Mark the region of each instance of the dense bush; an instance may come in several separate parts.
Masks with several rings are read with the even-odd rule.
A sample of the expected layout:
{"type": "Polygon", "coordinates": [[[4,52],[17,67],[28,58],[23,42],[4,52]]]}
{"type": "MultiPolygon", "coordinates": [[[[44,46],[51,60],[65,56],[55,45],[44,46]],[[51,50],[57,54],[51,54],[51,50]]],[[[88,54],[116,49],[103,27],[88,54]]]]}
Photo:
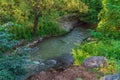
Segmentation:
{"type": "Polygon", "coordinates": [[[73,52],[73,58],[74,56],[75,60],[74,64],[77,65],[81,65],[81,64],[83,61],[84,60],[89,57],[92,56],[103,56],[107,58],[108,60],[109,58],[108,64],[107,62],[108,66],[106,67],[102,67],[98,69],[96,69],[106,74],[110,73],[114,73],[120,71],[119,62],[120,64],[120,43],[119,39],[115,39],[108,37],[104,36],[101,32],[97,32],[92,30],[90,30],[92,36],[89,41],[89,39],[88,39],[85,41],[84,41],[82,45],[77,45],[77,46],[74,50],[73,48],[72,54],[73,52]]]}
{"type": "Polygon", "coordinates": [[[56,0],[54,5],[55,5],[57,9],[61,9],[61,11],[63,11],[71,13],[76,12],[82,12],[83,13],[87,11],[88,10],[88,6],[83,2],[80,0],[56,0]],[[59,6],[59,4],[60,4],[60,5],[59,6]]]}
{"type": "Polygon", "coordinates": [[[60,30],[58,27],[58,25],[55,20],[62,15],[67,14],[65,13],[82,12],[86,12],[88,10],[88,6],[85,5],[82,1],[78,0],[70,0],[72,1],[66,0],[50,0],[52,1],[46,0],[36,0],[38,1],[31,0],[27,1],[23,0],[19,1],[20,0],[13,0],[11,1],[4,0],[0,1],[0,21],[1,19],[0,23],[4,23],[10,21],[11,21],[15,24],[10,27],[9,28],[10,32],[16,35],[14,38],[16,39],[20,39],[24,38],[27,39],[31,39],[33,35],[34,36],[48,36],[49,34],[52,35],[58,35],[62,33],[63,32],[64,34],[64,31],[60,30]]]}
{"type": "Polygon", "coordinates": [[[14,45],[16,44],[16,41],[12,40],[12,38],[14,35],[9,33],[8,29],[7,28],[8,25],[10,25],[10,23],[7,23],[1,26],[0,27],[0,53],[4,52],[8,50],[11,50],[14,45]]]}
{"type": "Polygon", "coordinates": [[[120,54],[119,50],[120,52],[120,44],[119,46],[120,42],[120,41],[112,40],[109,40],[105,41],[93,41],[88,43],[84,43],[83,45],[78,47],[79,51],[80,49],[84,56],[87,52],[89,55],[93,55],[96,56],[94,55],[99,56],[104,56],[110,59],[111,58],[120,59],[119,54],[120,54]]]}
{"type": "Polygon", "coordinates": [[[11,56],[6,56],[0,57],[0,80],[19,80],[16,78],[23,75],[27,72],[25,72],[25,68],[23,66],[24,60],[23,59],[25,58],[17,55],[13,55],[11,56]]]}
{"type": "Polygon", "coordinates": [[[1,52],[0,59],[0,80],[18,80],[19,75],[20,76],[23,76],[26,72],[24,67],[25,61],[25,57],[26,59],[25,53],[28,53],[25,51],[29,51],[31,50],[27,48],[27,50],[25,47],[22,49],[17,48],[13,53],[11,53],[9,52],[10,55],[4,55],[4,52],[12,50],[13,47],[17,42],[12,39],[12,38],[14,35],[9,33],[8,28],[9,26],[13,26],[14,24],[10,22],[8,23],[7,23],[1,26],[0,29],[0,54],[1,52]]]}
{"type": "Polygon", "coordinates": [[[77,46],[77,47],[72,50],[72,52],[74,59],[74,64],[77,65],[81,65],[84,59],[91,56],[88,52],[86,52],[83,50],[82,50],[80,45],[77,46]],[[79,47],[80,47],[80,48],[79,49],[79,47]]]}
{"type": "Polygon", "coordinates": [[[106,74],[109,73],[114,73],[120,71],[120,66],[119,68],[120,64],[119,66],[120,60],[120,55],[119,57],[120,53],[120,41],[118,40],[119,41],[115,40],[109,40],[103,41],[101,40],[99,41],[85,42],[84,44],[80,45],[79,45],[72,51],[74,59],[75,59],[74,64],[77,65],[81,65],[81,64],[83,61],[84,60],[89,57],[92,56],[103,56],[107,58],[108,60],[109,58],[108,64],[107,62],[108,66],[106,67],[102,67],[98,69],[100,71],[106,74]]]}
{"type": "MultiPolygon", "coordinates": [[[[37,36],[45,36],[43,37],[48,36],[59,35],[65,33],[65,30],[59,28],[59,26],[57,22],[56,21],[48,20],[41,18],[40,17],[39,24],[39,25],[37,29],[37,36]]],[[[25,25],[27,26],[16,24],[15,24],[13,25],[8,27],[9,32],[13,34],[14,34],[16,35],[12,38],[17,39],[33,39],[34,37],[32,34],[32,26],[28,25],[29,26],[25,25]]]]}
{"type": "Polygon", "coordinates": [[[18,23],[24,23],[24,21],[28,19],[26,16],[25,12],[21,9],[20,8],[17,0],[11,0],[13,1],[9,0],[0,0],[0,23],[5,23],[10,21],[14,21],[16,23],[20,22],[18,23]]]}
{"type": "Polygon", "coordinates": [[[27,57],[27,53],[29,53],[33,51],[34,49],[26,47],[28,46],[23,46],[23,47],[18,48],[11,53],[9,54],[11,55],[4,55],[0,56],[0,80],[19,80],[20,78],[25,76],[27,72],[25,65],[27,62],[25,61],[27,57]]]}
{"type": "Polygon", "coordinates": [[[47,17],[41,17],[39,21],[39,25],[37,31],[39,36],[50,36],[59,35],[65,33],[65,30],[61,29],[58,24],[58,22],[53,19],[50,19],[51,16],[47,15],[45,16],[47,17]]]}
{"type": "Polygon", "coordinates": [[[97,30],[103,34],[104,35],[108,37],[116,38],[120,38],[120,1],[118,0],[110,1],[112,0],[103,0],[102,3],[103,8],[99,14],[100,21],[98,26],[97,30]]]}
{"type": "Polygon", "coordinates": [[[88,11],[85,13],[80,13],[80,20],[87,22],[97,23],[98,21],[98,15],[100,11],[102,8],[102,0],[82,0],[82,2],[84,2],[88,7],[88,11]]]}
{"type": "Polygon", "coordinates": [[[12,22],[13,24],[12,26],[11,24],[8,28],[10,34],[11,33],[15,35],[15,36],[12,37],[15,39],[32,39],[33,38],[32,35],[32,26],[29,25],[33,25],[29,23],[27,23],[29,24],[25,26],[25,25],[20,24],[16,24],[12,22]]]}

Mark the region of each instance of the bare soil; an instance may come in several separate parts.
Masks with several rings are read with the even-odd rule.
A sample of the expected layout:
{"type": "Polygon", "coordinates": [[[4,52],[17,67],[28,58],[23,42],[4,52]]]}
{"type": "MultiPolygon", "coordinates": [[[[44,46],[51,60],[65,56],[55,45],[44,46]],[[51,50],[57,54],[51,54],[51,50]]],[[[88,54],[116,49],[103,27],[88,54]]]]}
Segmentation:
{"type": "Polygon", "coordinates": [[[83,80],[99,80],[99,79],[102,74],[97,72],[94,72],[85,68],[81,66],[72,66],[62,71],[51,70],[47,71],[43,71],[38,74],[35,74],[30,76],[25,80],[78,80],[76,79],[80,80],[77,78],[81,78],[83,80]]]}

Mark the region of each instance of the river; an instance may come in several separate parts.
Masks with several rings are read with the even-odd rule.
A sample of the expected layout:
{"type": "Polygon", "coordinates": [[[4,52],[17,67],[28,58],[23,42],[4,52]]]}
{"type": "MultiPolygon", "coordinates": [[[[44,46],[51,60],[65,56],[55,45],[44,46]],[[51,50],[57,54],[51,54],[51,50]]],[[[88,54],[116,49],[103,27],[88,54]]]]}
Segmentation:
{"type": "Polygon", "coordinates": [[[39,50],[35,53],[31,53],[29,57],[30,57],[31,60],[39,61],[41,60],[45,60],[58,56],[63,55],[61,54],[71,53],[73,48],[77,45],[75,44],[81,44],[83,40],[89,36],[90,36],[88,29],[89,28],[84,28],[87,26],[82,25],[80,26],[75,28],[69,33],[63,36],[59,37],[55,37],[47,39],[40,43],[39,44],[38,46],[39,50]]]}

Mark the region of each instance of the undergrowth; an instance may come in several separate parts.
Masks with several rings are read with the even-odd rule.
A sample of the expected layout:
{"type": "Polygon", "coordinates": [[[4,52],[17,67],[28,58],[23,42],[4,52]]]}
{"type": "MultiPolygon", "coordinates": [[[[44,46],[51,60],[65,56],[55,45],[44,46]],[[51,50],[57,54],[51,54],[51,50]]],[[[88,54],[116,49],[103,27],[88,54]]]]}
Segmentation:
{"type": "Polygon", "coordinates": [[[96,32],[92,32],[91,35],[92,33],[92,38],[94,39],[93,41],[89,41],[88,43],[87,39],[82,45],[78,44],[76,48],[74,48],[72,52],[75,60],[74,63],[76,65],[81,65],[83,61],[87,58],[91,56],[103,56],[107,58],[108,60],[109,58],[108,65],[107,67],[104,67],[100,69],[98,69],[104,73],[112,73],[119,72],[120,70],[119,64],[120,60],[120,43],[119,39],[112,39],[108,37],[103,37],[105,36],[101,34],[96,32]]]}

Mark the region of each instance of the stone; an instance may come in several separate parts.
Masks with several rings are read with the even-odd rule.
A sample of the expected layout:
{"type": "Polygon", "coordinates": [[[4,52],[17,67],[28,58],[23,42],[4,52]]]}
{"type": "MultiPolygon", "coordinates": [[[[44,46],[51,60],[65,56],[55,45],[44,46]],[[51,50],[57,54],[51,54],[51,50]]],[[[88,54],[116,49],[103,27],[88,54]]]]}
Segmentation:
{"type": "Polygon", "coordinates": [[[33,63],[37,65],[41,63],[38,61],[33,61],[33,63]]]}
{"type": "Polygon", "coordinates": [[[95,41],[95,39],[91,36],[89,37],[88,37],[86,41],[90,42],[91,41],[95,41]]]}
{"type": "Polygon", "coordinates": [[[60,68],[64,69],[68,67],[73,64],[74,59],[71,53],[67,54],[64,54],[60,56],[55,58],[55,59],[57,62],[57,63],[54,68],[56,69],[60,69],[60,68]]]}
{"type": "Polygon", "coordinates": [[[111,75],[107,75],[99,79],[102,80],[120,80],[120,74],[118,73],[111,75]]]}
{"type": "Polygon", "coordinates": [[[34,61],[29,59],[25,60],[25,61],[28,63],[24,65],[28,73],[25,77],[26,79],[26,76],[38,73],[39,72],[53,69],[59,70],[63,70],[70,66],[70,64],[71,66],[74,60],[73,56],[71,55],[73,54],[64,54],[62,55],[48,60],[42,61],[34,61]]]}
{"type": "Polygon", "coordinates": [[[58,23],[59,21],[60,28],[61,28],[67,31],[68,32],[69,32],[74,28],[79,25],[79,19],[77,14],[69,14],[71,15],[66,15],[60,18],[59,17],[58,23]]]}
{"type": "Polygon", "coordinates": [[[99,68],[103,66],[106,66],[107,64],[107,59],[101,56],[94,56],[89,58],[88,58],[83,61],[83,66],[87,68],[99,68]]]}
{"type": "Polygon", "coordinates": [[[73,54],[63,54],[63,55],[50,59],[46,61],[44,61],[46,67],[47,66],[49,68],[60,69],[64,69],[70,66],[70,64],[71,66],[74,60],[73,56],[71,55],[73,54]]]}
{"type": "Polygon", "coordinates": [[[43,37],[40,37],[38,41],[40,42],[43,41],[43,37]]]}
{"type": "Polygon", "coordinates": [[[53,59],[49,60],[48,59],[45,63],[45,65],[49,65],[47,66],[52,67],[56,65],[57,63],[57,61],[53,59]]]}

